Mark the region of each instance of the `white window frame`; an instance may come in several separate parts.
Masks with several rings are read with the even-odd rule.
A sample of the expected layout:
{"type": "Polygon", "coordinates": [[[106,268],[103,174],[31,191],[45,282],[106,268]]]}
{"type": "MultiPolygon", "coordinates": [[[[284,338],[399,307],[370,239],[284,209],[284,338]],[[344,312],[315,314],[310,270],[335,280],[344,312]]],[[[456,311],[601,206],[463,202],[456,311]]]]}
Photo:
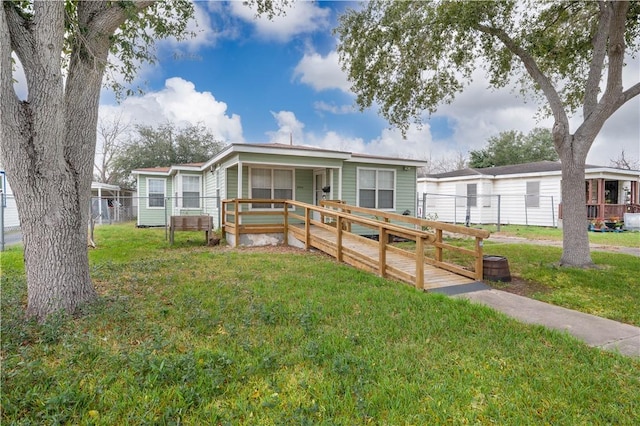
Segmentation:
{"type": "MultiPolygon", "coordinates": [[[[357,206],[361,207],[360,194],[361,189],[360,186],[360,171],[375,171],[375,188],[365,188],[370,190],[373,189],[375,193],[374,209],[382,211],[395,211],[397,204],[397,172],[395,169],[383,168],[359,167],[358,166],[356,176],[356,188],[357,206]],[[379,177],[378,172],[391,172],[393,176],[393,204],[391,208],[379,208],[379,177]]],[[[370,206],[365,208],[371,208],[370,206]]]]}
{"type": "MultiPolygon", "coordinates": [[[[147,209],[164,209],[166,201],[166,179],[164,178],[147,177],[146,182],[147,180],[147,209]],[[162,206],[151,206],[150,203],[151,199],[150,184],[151,181],[161,181],[163,186],[162,199],[162,206]]],[[[160,194],[155,192],[154,192],[154,194],[160,194]]]]}
{"type": "Polygon", "coordinates": [[[188,210],[198,210],[202,209],[202,176],[197,174],[180,174],[180,189],[181,209],[188,210]],[[185,206],[184,185],[184,177],[193,178],[198,178],[198,195],[197,199],[199,205],[194,207],[190,206],[189,207],[185,206]]]}
{"type": "MultiPolygon", "coordinates": [[[[270,181],[271,179],[270,186],[270,199],[275,199],[274,194],[276,189],[275,186],[274,171],[286,171],[291,173],[291,199],[295,200],[295,168],[259,166],[250,166],[249,169],[248,187],[249,193],[249,199],[254,199],[253,194],[252,175],[254,170],[269,170],[271,174],[270,181]]],[[[282,209],[282,205],[274,203],[249,203],[250,210],[261,211],[259,210],[267,211],[277,209],[282,209]],[[256,204],[260,204],[259,208],[256,204]]],[[[288,210],[295,211],[295,206],[289,206],[288,210]]]]}

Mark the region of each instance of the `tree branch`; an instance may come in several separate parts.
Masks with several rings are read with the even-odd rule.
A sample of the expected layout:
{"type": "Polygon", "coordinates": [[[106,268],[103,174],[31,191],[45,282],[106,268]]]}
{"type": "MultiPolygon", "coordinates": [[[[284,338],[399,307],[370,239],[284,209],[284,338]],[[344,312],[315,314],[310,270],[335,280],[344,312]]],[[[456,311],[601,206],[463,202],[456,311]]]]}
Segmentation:
{"type": "Polygon", "coordinates": [[[601,77],[604,64],[604,59],[606,55],[606,49],[609,32],[611,16],[611,4],[601,1],[598,3],[600,12],[598,28],[593,40],[593,56],[591,62],[588,76],[585,87],[585,96],[583,106],[583,115],[585,119],[592,113],[598,102],[598,97],[601,77]]]}
{"type": "Polygon", "coordinates": [[[569,128],[568,118],[564,109],[563,103],[558,93],[554,87],[550,79],[541,71],[533,57],[524,49],[515,42],[504,30],[480,24],[475,27],[482,32],[498,38],[510,51],[520,58],[527,71],[532,78],[540,87],[549,103],[551,109],[555,120],[554,130],[558,126],[563,126],[568,132],[569,128]]]}
{"type": "Polygon", "coordinates": [[[11,2],[2,2],[3,10],[6,20],[10,42],[10,50],[16,53],[17,57],[23,65],[24,69],[28,69],[32,65],[33,53],[28,47],[35,45],[33,34],[29,30],[30,24],[19,12],[16,6],[11,2]]]}
{"type": "Polygon", "coordinates": [[[626,16],[630,3],[626,2],[616,2],[612,5],[613,11],[611,18],[609,42],[609,47],[607,51],[608,59],[608,69],[607,84],[604,96],[610,95],[616,98],[622,93],[622,70],[624,65],[625,45],[625,32],[626,16]]]}

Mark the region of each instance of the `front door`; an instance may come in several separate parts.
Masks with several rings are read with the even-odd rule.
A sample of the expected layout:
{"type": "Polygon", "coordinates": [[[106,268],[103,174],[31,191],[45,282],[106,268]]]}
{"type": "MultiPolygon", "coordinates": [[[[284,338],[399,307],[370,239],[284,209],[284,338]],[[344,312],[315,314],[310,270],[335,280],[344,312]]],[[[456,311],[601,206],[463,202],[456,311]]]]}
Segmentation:
{"type": "MultiPolygon", "coordinates": [[[[326,181],[325,174],[325,170],[318,170],[314,172],[314,205],[319,206],[321,201],[324,199],[325,195],[322,189],[325,185],[326,181]]],[[[313,220],[320,220],[320,214],[314,210],[313,215],[313,220]]]]}

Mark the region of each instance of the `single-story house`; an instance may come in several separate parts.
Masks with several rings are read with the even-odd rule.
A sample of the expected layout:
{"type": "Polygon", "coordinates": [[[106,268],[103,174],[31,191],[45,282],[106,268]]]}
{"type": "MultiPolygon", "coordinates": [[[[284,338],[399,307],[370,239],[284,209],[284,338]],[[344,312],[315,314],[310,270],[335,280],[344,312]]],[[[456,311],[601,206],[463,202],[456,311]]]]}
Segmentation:
{"type": "MultiPolygon", "coordinates": [[[[562,217],[561,198],[561,166],[559,162],[544,161],[531,163],[485,168],[469,168],[446,173],[429,175],[418,179],[419,215],[453,223],[508,224],[524,224],[542,226],[560,226],[562,217]]],[[[584,190],[586,195],[585,219],[606,219],[612,217],[623,218],[624,213],[640,211],[640,171],[592,165],[586,165],[585,188],[575,190],[584,190]]]]}
{"type": "MultiPolygon", "coordinates": [[[[137,219],[138,226],[163,226],[168,223],[170,216],[191,215],[208,215],[213,217],[214,228],[221,226],[220,201],[227,199],[288,199],[318,205],[323,199],[343,201],[348,204],[394,212],[415,215],[417,169],[426,165],[421,161],[368,155],[299,145],[232,143],[208,161],[202,163],[174,165],[133,170],[132,174],[136,175],[139,200],[137,219]]],[[[282,208],[277,204],[263,203],[253,203],[245,206],[259,213],[282,208]]]]}

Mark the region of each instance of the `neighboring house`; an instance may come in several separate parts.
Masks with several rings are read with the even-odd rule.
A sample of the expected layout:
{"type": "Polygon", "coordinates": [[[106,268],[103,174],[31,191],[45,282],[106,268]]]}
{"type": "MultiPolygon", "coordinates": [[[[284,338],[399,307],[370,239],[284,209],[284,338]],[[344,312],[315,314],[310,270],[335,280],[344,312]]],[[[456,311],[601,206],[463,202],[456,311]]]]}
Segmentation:
{"type": "Polygon", "coordinates": [[[118,185],[114,185],[98,182],[92,182],[91,187],[91,213],[93,218],[100,224],[104,223],[119,222],[133,220],[137,211],[137,204],[136,191],[128,188],[122,188],[118,185]]]}
{"type": "MultiPolygon", "coordinates": [[[[126,220],[133,220],[134,216],[136,199],[134,190],[126,189],[122,189],[118,186],[105,184],[97,182],[92,182],[91,187],[92,193],[91,208],[93,217],[97,219],[97,223],[101,223],[126,220]],[[128,218],[125,212],[130,212],[128,218]]],[[[3,195],[3,226],[5,230],[20,229],[20,221],[14,195],[7,181],[4,170],[0,170],[0,191],[3,195]]]]}
{"type": "MultiPolygon", "coordinates": [[[[318,205],[322,199],[341,200],[349,204],[400,213],[415,215],[417,169],[426,163],[419,161],[375,156],[303,146],[279,144],[249,144],[233,143],[207,162],[193,164],[171,165],[167,167],[145,168],[132,171],[137,177],[137,186],[140,199],[138,206],[138,226],[165,226],[170,215],[198,215],[203,214],[213,216],[214,226],[220,227],[221,219],[219,212],[220,201],[226,199],[289,199],[318,205]]],[[[266,212],[279,208],[278,204],[262,203],[248,204],[251,210],[266,212]]]]}
{"type": "MultiPolygon", "coordinates": [[[[438,220],[457,223],[484,223],[523,224],[543,226],[558,226],[562,218],[561,197],[561,163],[544,161],[524,164],[486,168],[469,168],[452,172],[430,175],[418,179],[419,205],[420,213],[427,217],[437,216],[438,220]]],[[[587,165],[585,186],[575,190],[584,190],[586,195],[585,219],[606,219],[614,216],[622,219],[625,212],[640,210],[640,171],[599,166],[587,165]]]]}

